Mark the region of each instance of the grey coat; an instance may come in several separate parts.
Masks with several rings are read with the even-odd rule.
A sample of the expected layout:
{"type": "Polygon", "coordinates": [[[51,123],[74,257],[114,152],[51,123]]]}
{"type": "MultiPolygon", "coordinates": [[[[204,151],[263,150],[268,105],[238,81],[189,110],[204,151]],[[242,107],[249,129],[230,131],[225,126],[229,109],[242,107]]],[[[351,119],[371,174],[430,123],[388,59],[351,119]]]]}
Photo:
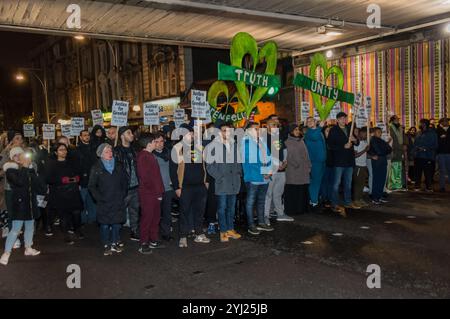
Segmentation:
{"type": "Polygon", "coordinates": [[[287,148],[287,157],[286,180],[286,184],[293,185],[302,185],[309,184],[310,180],[311,164],[307,148],[302,138],[296,138],[290,135],[288,139],[285,143],[287,148]]]}
{"type": "Polygon", "coordinates": [[[224,144],[218,141],[214,141],[208,145],[206,151],[208,155],[206,159],[207,163],[206,167],[207,171],[215,180],[215,195],[235,195],[239,193],[241,185],[242,167],[238,160],[238,149],[237,145],[234,145],[234,154],[228,153],[224,144]],[[223,150],[223,159],[220,163],[220,156],[217,156],[216,151],[221,149],[223,150]]]}

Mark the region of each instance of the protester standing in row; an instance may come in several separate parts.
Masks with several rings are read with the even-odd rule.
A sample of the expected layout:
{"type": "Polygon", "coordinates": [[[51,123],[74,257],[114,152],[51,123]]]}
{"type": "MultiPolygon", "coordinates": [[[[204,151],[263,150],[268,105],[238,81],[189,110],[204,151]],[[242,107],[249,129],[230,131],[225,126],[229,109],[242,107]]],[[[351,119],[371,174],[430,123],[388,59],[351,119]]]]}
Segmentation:
{"type": "Polygon", "coordinates": [[[100,159],[93,165],[90,174],[88,188],[96,202],[97,206],[97,220],[100,225],[101,238],[104,249],[104,256],[110,255],[114,252],[119,253],[123,251],[120,239],[120,231],[122,224],[126,222],[125,200],[128,189],[128,179],[124,169],[121,163],[115,160],[111,144],[103,143],[98,146],[96,153],[100,159]]]}
{"type": "Polygon", "coordinates": [[[65,144],[59,143],[54,149],[54,153],[57,158],[50,161],[46,177],[47,183],[51,186],[48,205],[57,211],[61,219],[62,230],[64,234],[66,243],[70,245],[74,244],[74,238],[73,233],[75,233],[78,239],[85,238],[80,229],[81,225],[81,212],[83,208],[79,186],[80,178],[80,174],[75,164],[72,160],[68,160],[68,149],[65,144]]]}
{"type": "Polygon", "coordinates": [[[431,192],[433,191],[433,179],[435,168],[435,161],[436,151],[438,148],[438,140],[437,135],[434,129],[430,128],[430,121],[426,119],[422,119],[420,122],[420,134],[416,138],[414,143],[415,165],[416,174],[415,183],[415,191],[419,191],[421,186],[422,174],[426,175],[425,176],[426,191],[431,192]]]}
{"type": "Polygon", "coordinates": [[[367,154],[369,147],[367,140],[367,129],[368,128],[364,127],[359,130],[358,137],[357,146],[355,146],[355,167],[353,173],[353,199],[356,205],[363,207],[368,205],[363,199],[363,193],[366,182],[368,177],[367,160],[367,154]]]}
{"type": "Polygon", "coordinates": [[[121,127],[118,132],[121,143],[114,150],[116,160],[121,163],[124,168],[127,175],[128,187],[128,193],[125,199],[125,203],[127,211],[129,224],[131,230],[130,239],[133,241],[139,241],[139,210],[140,208],[138,190],[139,182],[137,172],[136,152],[132,146],[134,139],[134,135],[129,127],[121,127]]]}
{"type": "Polygon", "coordinates": [[[311,163],[307,148],[301,135],[301,131],[298,125],[292,124],[289,128],[290,133],[286,142],[287,150],[287,157],[286,180],[285,190],[284,194],[285,198],[285,205],[286,213],[290,215],[296,215],[308,212],[309,200],[308,190],[310,181],[311,163]]]}
{"type": "Polygon", "coordinates": [[[246,204],[246,210],[248,226],[248,232],[253,235],[259,235],[261,231],[273,231],[273,228],[267,224],[264,217],[266,196],[272,173],[271,166],[270,150],[260,137],[260,131],[259,124],[253,122],[248,125],[246,133],[241,146],[242,165],[247,193],[246,204]],[[253,216],[255,205],[257,214],[258,223],[256,227],[253,216]]]}
{"type": "Polygon", "coordinates": [[[239,151],[235,142],[230,136],[230,130],[234,127],[230,124],[224,123],[219,126],[221,134],[215,138],[213,142],[209,144],[205,150],[211,160],[207,162],[207,171],[215,179],[215,194],[217,197],[217,213],[219,222],[220,238],[221,242],[227,242],[231,239],[238,239],[242,237],[235,230],[234,223],[237,195],[239,193],[241,185],[242,167],[239,160],[239,151]]]}
{"type": "Polygon", "coordinates": [[[390,169],[388,173],[388,179],[387,188],[390,190],[399,190],[403,189],[403,157],[406,145],[406,141],[402,127],[398,116],[395,115],[391,117],[389,127],[390,135],[393,139],[392,144],[392,152],[390,169]]]}
{"type": "Polygon", "coordinates": [[[39,210],[37,206],[36,195],[42,193],[43,187],[40,182],[32,165],[30,154],[17,147],[11,149],[12,158],[17,155],[20,156],[18,162],[7,162],[4,167],[7,179],[11,187],[12,198],[11,209],[9,213],[9,218],[11,219],[12,227],[7,237],[5,245],[5,250],[0,259],[0,264],[7,265],[14,245],[23,227],[25,228],[24,236],[25,246],[25,256],[38,256],[40,252],[32,248],[34,232],[34,220],[38,215],[39,210]]]}
{"type": "Polygon", "coordinates": [[[137,168],[139,180],[139,199],[141,207],[140,234],[140,245],[139,252],[143,254],[151,253],[151,249],[163,247],[159,241],[159,228],[161,213],[161,203],[164,192],[164,186],[160,171],[156,157],[153,153],[156,147],[156,135],[149,133],[145,133],[140,136],[139,142],[142,148],[137,157],[137,168]]]}
{"type": "Polygon", "coordinates": [[[320,122],[320,126],[317,126],[316,120],[312,117],[307,117],[306,124],[308,129],[304,137],[304,141],[307,147],[310,160],[312,165],[311,170],[311,174],[309,188],[310,203],[312,211],[316,211],[319,204],[319,195],[322,181],[326,166],[326,148],[325,139],[322,133],[322,128],[326,125],[324,121],[320,122]]]}
{"type": "Polygon", "coordinates": [[[445,192],[446,180],[446,174],[448,177],[448,182],[450,185],[450,141],[449,118],[444,118],[439,121],[439,125],[437,129],[438,143],[438,148],[437,152],[439,167],[439,177],[440,175],[439,182],[440,192],[445,192]]]}

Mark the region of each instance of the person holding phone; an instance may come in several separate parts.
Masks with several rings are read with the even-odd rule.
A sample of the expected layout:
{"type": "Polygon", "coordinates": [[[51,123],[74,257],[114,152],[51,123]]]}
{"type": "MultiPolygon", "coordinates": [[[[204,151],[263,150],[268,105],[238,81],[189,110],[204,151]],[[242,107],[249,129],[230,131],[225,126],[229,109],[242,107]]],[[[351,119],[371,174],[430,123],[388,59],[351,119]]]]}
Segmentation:
{"type": "Polygon", "coordinates": [[[5,250],[0,259],[0,264],[7,266],[14,245],[23,227],[25,228],[24,234],[25,246],[25,256],[37,256],[41,252],[33,248],[32,249],[34,232],[34,220],[38,215],[39,211],[38,209],[36,195],[42,192],[43,187],[40,182],[33,167],[30,153],[25,153],[22,148],[16,147],[10,151],[11,158],[18,156],[18,161],[11,161],[5,164],[4,169],[6,173],[6,177],[11,187],[12,197],[11,209],[9,216],[12,222],[12,228],[8,235],[5,245],[5,250]]]}
{"type": "Polygon", "coordinates": [[[60,216],[62,229],[65,236],[65,242],[70,245],[74,244],[74,238],[83,239],[84,237],[81,231],[81,213],[83,206],[80,191],[80,175],[78,171],[77,166],[67,159],[68,149],[65,144],[60,143],[55,146],[54,151],[56,159],[49,162],[47,178],[47,182],[50,186],[49,206],[57,211],[60,216]]]}

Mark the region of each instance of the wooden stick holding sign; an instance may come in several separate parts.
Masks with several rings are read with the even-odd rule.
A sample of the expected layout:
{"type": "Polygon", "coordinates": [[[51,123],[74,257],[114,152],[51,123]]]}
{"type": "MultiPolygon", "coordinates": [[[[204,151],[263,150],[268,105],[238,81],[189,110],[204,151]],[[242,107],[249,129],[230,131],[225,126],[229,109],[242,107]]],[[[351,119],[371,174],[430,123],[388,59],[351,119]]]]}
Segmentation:
{"type": "Polygon", "coordinates": [[[353,105],[352,116],[352,123],[349,136],[348,143],[350,143],[353,136],[353,133],[357,116],[359,111],[360,106],[361,108],[362,95],[363,94],[359,93],[355,95],[355,101],[353,105]]]}

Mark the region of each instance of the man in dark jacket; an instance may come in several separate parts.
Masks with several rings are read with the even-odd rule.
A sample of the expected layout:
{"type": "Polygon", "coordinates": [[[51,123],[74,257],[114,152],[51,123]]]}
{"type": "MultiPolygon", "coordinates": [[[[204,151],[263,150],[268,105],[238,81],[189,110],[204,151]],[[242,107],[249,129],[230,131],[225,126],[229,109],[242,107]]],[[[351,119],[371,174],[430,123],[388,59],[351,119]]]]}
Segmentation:
{"type": "Polygon", "coordinates": [[[421,134],[418,135],[414,143],[415,165],[416,170],[415,191],[419,191],[421,186],[422,176],[422,172],[425,174],[426,191],[431,192],[433,191],[432,187],[435,168],[436,151],[438,148],[438,140],[436,132],[434,129],[430,128],[430,121],[426,119],[421,119],[420,124],[421,134]]]}
{"type": "Polygon", "coordinates": [[[84,206],[84,210],[81,215],[81,220],[83,224],[87,223],[91,224],[96,222],[96,208],[88,189],[89,177],[90,172],[92,167],[97,160],[96,154],[95,153],[90,142],[90,136],[88,130],[84,130],[80,132],[79,143],[76,150],[76,158],[79,164],[80,170],[80,191],[82,198],[84,206]]]}
{"type": "Polygon", "coordinates": [[[339,187],[343,178],[344,182],[344,203],[346,208],[360,209],[360,207],[352,203],[352,193],[351,189],[352,183],[353,168],[355,165],[355,156],[353,144],[357,142],[356,138],[350,133],[350,130],[347,124],[347,116],[343,111],[337,114],[337,120],[338,124],[331,129],[327,141],[328,147],[330,151],[332,160],[334,180],[333,184],[332,203],[333,211],[341,214],[345,214],[345,209],[339,205],[339,187]]]}
{"type": "Polygon", "coordinates": [[[439,121],[439,125],[436,131],[438,138],[438,151],[437,149],[439,168],[439,172],[440,180],[439,178],[440,190],[441,192],[445,192],[445,183],[446,179],[445,178],[447,174],[449,182],[450,184],[450,141],[449,118],[444,118],[439,121]]]}
{"type": "Polygon", "coordinates": [[[385,201],[382,197],[387,174],[387,157],[392,151],[392,149],[388,143],[381,138],[382,134],[382,130],[377,126],[374,130],[374,135],[371,139],[370,144],[370,148],[367,154],[371,157],[372,165],[373,178],[372,187],[372,204],[378,205],[385,201]]]}
{"type": "Polygon", "coordinates": [[[114,151],[116,160],[124,167],[128,181],[128,194],[125,199],[125,203],[128,214],[128,218],[131,230],[131,234],[130,239],[134,241],[139,241],[139,201],[138,188],[139,184],[137,172],[137,168],[136,153],[131,144],[134,140],[134,135],[129,127],[121,127],[118,132],[121,143],[121,145],[117,146],[114,151]]]}

